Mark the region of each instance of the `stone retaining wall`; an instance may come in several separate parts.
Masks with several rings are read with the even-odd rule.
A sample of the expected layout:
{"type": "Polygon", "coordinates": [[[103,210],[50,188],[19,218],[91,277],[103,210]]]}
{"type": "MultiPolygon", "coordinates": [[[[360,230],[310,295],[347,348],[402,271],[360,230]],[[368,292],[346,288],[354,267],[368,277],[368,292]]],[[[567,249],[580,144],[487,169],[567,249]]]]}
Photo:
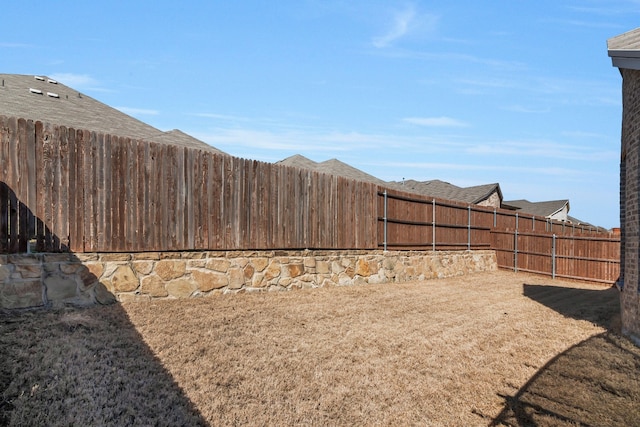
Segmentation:
{"type": "Polygon", "coordinates": [[[119,301],[198,297],[221,293],[275,291],[328,286],[393,283],[448,277],[498,269],[494,251],[409,252],[357,251],[225,251],[221,252],[160,252],[121,254],[37,254],[0,256],[0,308],[10,309],[48,305],[56,306],[68,304],[79,305],[104,304],[119,301]]]}

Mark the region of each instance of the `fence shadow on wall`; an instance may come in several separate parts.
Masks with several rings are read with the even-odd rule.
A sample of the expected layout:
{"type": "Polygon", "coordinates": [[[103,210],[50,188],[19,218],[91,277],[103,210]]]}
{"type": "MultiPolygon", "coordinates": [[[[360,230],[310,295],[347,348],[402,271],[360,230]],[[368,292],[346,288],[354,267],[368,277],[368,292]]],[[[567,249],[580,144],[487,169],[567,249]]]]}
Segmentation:
{"type": "Polygon", "coordinates": [[[14,190],[5,181],[0,181],[0,253],[27,253],[33,250],[39,252],[69,252],[69,247],[45,225],[44,221],[34,215],[28,205],[20,200],[14,190]]]}
{"type": "MultiPolygon", "coordinates": [[[[51,423],[74,425],[207,425],[197,409],[146,343],[121,304],[84,308],[66,306],[44,311],[40,309],[6,310],[2,308],[23,308],[44,305],[56,297],[43,292],[43,277],[29,277],[33,264],[28,260],[48,256],[59,257],[59,254],[44,254],[24,255],[30,242],[37,241],[36,247],[41,248],[40,242],[53,244],[60,241],[5,182],[0,182],[1,253],[12,249],[23,254],[5,254],[7,264],[0,264],[0,358],[0,425],[47,425],[51,423]],[[16,280],[16,275],[28,276],[16,280]]],[[[104,287],[84,265],[81,276],[83,284],[104,287]]],[[[72,253],[64,255],[69,265],[79,265],[79,259],[72,253]]],[[[63,245],[57,245],[60,250],[69,250],[63,245]]]]}

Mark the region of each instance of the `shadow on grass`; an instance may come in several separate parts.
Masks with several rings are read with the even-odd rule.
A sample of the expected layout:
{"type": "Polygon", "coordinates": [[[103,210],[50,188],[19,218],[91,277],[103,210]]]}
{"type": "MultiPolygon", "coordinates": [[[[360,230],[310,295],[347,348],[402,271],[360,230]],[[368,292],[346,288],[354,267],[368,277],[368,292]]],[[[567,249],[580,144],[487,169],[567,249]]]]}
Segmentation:
{"type": "Polygon", "coordinates": [[[563,287],[544,285],[537,285],[523,284],[523,295],[535,301],[548,307],[565,316],[578,320],[585,320],[605,328],[609,327],[613,316],[619,312],[619,292],[616,287],[612,287],[600,289],[584,289],[563,287]]]}
{"type": "Polygon", "coordinates": [[[142,337],[131,324],[126,313],[119,304],[81,309],[36,310],[0,313],[0,412],[0,425],[146,425],[207,425],[199,412],[144,342],[142,337]]]}
{"type": "MultiPolygon", "coordinates": [[[[10,310],[0,308],[0,426],[47,426],[66,425],[100,426],[161,425],[201,426],[208,424],[130,322],[127,314],[119,304],[82,308],[37,308],[10,310]]],[[[25,253],[30,240],[37,239],[37,249],[68,253],[69,248],[26,206],[6,183],[0,181],[0,253],[25,253]]],[[[19,283],[11,298],[7,297],[7,285],[0,281],[0,295],[5,307],[17,308],[36,305],[45,306],[59,298],[59,306],[70,301],[83,304],[112,302],[116,300],[88,269],[83,268],[80,283],[67,280],[65,284],[73,294],[80,293],[81,299],[64,299],[70,295],[45,293],[43,298],[41,280],[32,279],[29,286],[19,283]]],[[[78,259],[71,253],[71,265],[78,259]]]]}
{"type": "Polygon", "coordinates": [[[640,349],[614,331],[619,324],[619,294],[617,289],[591,290],[524,284],[524,295],[555,310],[565,316],[594,323],[611,330],[585,340],[553,358],[542,368],[513,396],[501,396],[505,401],[505,407],[490,425],[527,426],[627,426],[640,425],[640,349]]]}
{"type": "Polygon", "coordinates": [[[502,396],[505,400],[505,407],[490,425],[527,426],[617,426],[624,427],[640,425],[640,349],[627,340],[611,332],[606,332],[590,338],[574,346],[557,356],[540,369],[515,396],[502,396]]]}

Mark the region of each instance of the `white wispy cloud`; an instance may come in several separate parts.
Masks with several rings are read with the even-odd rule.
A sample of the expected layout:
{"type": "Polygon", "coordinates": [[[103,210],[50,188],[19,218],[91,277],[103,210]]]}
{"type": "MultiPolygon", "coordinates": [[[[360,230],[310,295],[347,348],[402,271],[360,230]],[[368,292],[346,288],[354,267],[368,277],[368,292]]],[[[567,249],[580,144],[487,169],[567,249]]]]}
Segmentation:
{"type": "Polygon", "coordinates": [[[228,146],[235,150],[242,149],[278,150],[298,152],[302,150],[306,152],[344,152],[364,148],[374,144],[378,144],[387,141],[383,136],[353,132],[328,132],[312,133],[292,131],[275,132],[271,131],[243,129],[218,129],[211,132],[200,133],[196,132],[192,133],[195,137],[223,150],[228,146]]]}
{"type": "Polygon", "coordinates": [[[409,30],[411,22],[415,19],[415,11],[412,7],[396,14],[392,25],[388,32],[381,36],[374,37],[372,41],[373,45],[378,48],[383,48],[388,46],[405,35],[409,30]]]}
{"type": "Polygon", "coordinates": [[[77,89],[84,89],[96,87],[99,87],[100,85],[97,80],[90,76],[86,74],[62,73],[56,73],[48,76],[68,86],[73,87],[77,89]]]}
{"type": "Polygon", "coordinates": [[[556,167],[528,167],[512,166],[500,164],[480,164],[458,163],[436,162],[385,162],[375,163],[369,162],[366,164],[391,167],[401,169],[414,169],[422,171],[462,171],[466,172],[477,171],[529,173],[539,175],[561,176],[565,177],[571,175],[577,176],[585,174],[584,170],[556,167]]]}
{"type": "Polygon", "coordinates": [[[0,48],[31,48],[35,46],[33,45],[23,43],[5,42],[0,42],[0,48]]]}
{"type": "Polygon", "coordinates": [[[503,155],[524,158],[548,158],[581,161],[600,161],[617,158],[617,152],[612,150],[596,150],[584,145],[574,145],[558,143],[553,141],[502,141],[494,143],[482,143],[469,146],[466,151],[469,154],[489,156],[503,155]]]}
{"type": "Polygon", "coordinates": [[[87,74],[65,73],[55,73],[47,76],[77,90],[99,92],[113,92],[114,90],[106,87],[98,80],[87,74]]]}
{"type": "Polygon", "coordinates": [[[372,38],[372,45],[377,48],[382,48],[389,47],[397,41],[410,34],[422,31],[432,31],[435,27],[438,21],[438,17],[431,14],[419,14],[413,5],[395,13],[392,21],[387,31],[383,34],[372,38]]]}
{"type": "Polygon", "coordinates": [[[549,107],[541,108],[528,107],[520,105],[512,105],[503,107],[504,110],[509,111],[520,113],[525,113],[542,114],[551,112],[551,109],[549,107]]]}
{"type": "Polygon", "coordinates": [[[468,127],[469,125],[462,121],[452,118],[443,116],[441,117],[413,117],[403,118],[402,121],[408,123],[420,126],[433,127],[468,127]]]}

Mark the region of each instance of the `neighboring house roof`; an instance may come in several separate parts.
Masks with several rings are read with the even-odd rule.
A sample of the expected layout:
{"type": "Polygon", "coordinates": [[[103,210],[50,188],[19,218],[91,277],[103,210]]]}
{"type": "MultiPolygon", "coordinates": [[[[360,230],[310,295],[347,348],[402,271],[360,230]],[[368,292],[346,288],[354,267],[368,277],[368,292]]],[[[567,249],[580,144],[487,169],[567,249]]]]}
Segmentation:
{"type": "Polygon", "coordinates": [[[607,40],[608,54],[612,59],[613,66],[620,68],[639,70],[640,68],[640,28],[635,29],[627,32],[607,40]]]}
{"type": "Polygon", "coordinates": [[[143,139],[160,143],[189,147],[221,153],[223,152],[178,130],[164,132],[88,96],[55,80],[45,76],[6,74],[0,74],[0,114],[50,123],[68,127],[139,139],[143,139]]]}
{"type": "Polygon", "coordinates": [[[350,179],[374,183],[380,185],[385,185],[388,183],[336,159],[332,159],[322,162],[315,162],[301,155],[295,155],[276,162],[278,164],[313,170],[322,173],[350,178],[350,179]]]}
{"type": "Polygon", "coordinates": [[[281,164],[287,166],[297,167],[303,169],[308,169],[315,170],[318,163],[311,160],[301,155],[297,154],[276,162],[276,164],[281,164]]]}
{"type": "Polygon", "coordinates": [[[469,187],[459,187],[444,181],[438,180],[423,181],[407,180],[401,183],[397,182],[392,183],[395,187],[404,191],[417,193],[433,197],[449,200],[473,204],[477,204],[489,198],[493,193],[497,192],[502,201],[502,194],[498,183],[487,184],[469,187]]]}
{"type": "Polygon", "coordinates": [[[552,217],[553,215],[562,211],[566,207],[569,212],[569,200],[561,200],[538,202],[531,202],[522,198],[521,200],[505,201],[504,205],[512,206],[523,212],[536,216],[548,218],[552,217]]]}

